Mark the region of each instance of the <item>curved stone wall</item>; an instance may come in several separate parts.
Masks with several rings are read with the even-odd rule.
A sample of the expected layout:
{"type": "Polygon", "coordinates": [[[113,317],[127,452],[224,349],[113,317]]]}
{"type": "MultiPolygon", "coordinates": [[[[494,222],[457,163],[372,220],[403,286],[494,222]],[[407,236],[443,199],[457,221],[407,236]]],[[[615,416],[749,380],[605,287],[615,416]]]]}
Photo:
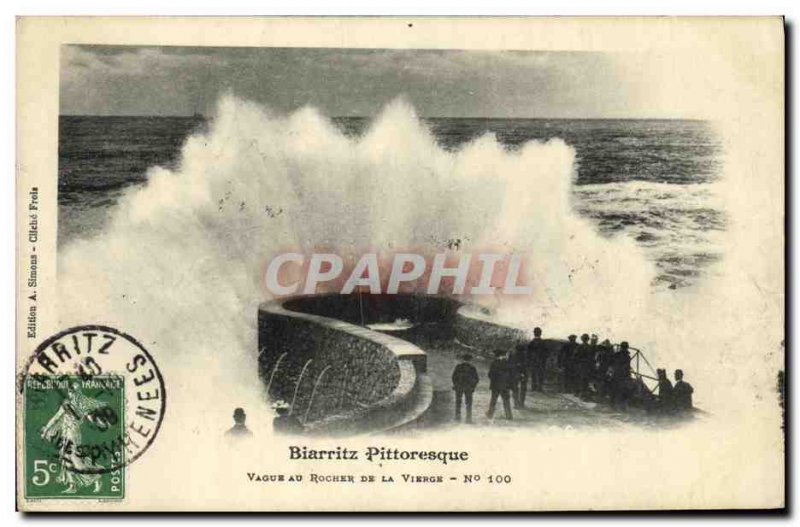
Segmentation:
{"type": "MultiPolygon", "coordinates": [[[[306,424],[307,432],[325,434],[339,433],[350,434],[392,430],[410,423],[428,407],[423,402],[431,397],[430,382],[425,374],[426,352],[406,341],[334,318],[298,310],[328,312],[336,302],[325,295],[264,303],[259,307],[259,372],[273,399],[283,399],[293,404],[293,413],[306,424]]],[[[342,304],[348,303],[347,297],[340,297],[342,304]]]]}
{"type": "Polygon", "coordinates": [[[361,325],[392,322],[398,319],[405,319],[414,324],[418,324],[435,322],[439,323],[451,321],[462,304],[449,297],[430,295],[399,294],[393,295],[383,294],[373,295],[369,294],[359,295],[325,294],[327,295],[300,296],[287,299],[282,303],[287,310],[318,315],[361,325]]]}
{"type": "MultiPolygon", "coordinates": [[[[524,331],[489,321],[453,298],[423,295],[347,295],[331,294],[294,297],[262,304],[259,309],[259,372],[272,397],[292,401],[295,415],[303,421],[310,433],[329,434],[333,433],[352,434],[395,430],[412,425],[427,409],[432,399],[432,386],[427,374],[427,355],[422,349],[406,340],[366,328],[367,324],[390,323],[403,318],[412,328],[397,334],[413,340],[415,330],[446,339],[455,339],[487,357],[497,348],[508,350],[528,339],[524,331]]],[[[561,342],[554,340],[547,343],[555,348],[561,342]]]]}
{"type": "MultiPolygon", "coordinates": [[[[532,327],[529,333],[521,329],[495,323],[484,317],[477,310],[476,306],[463,305],[457,311],[453,325],[454,336],[459,342],[475,349],[476,352],[490,358],[496,348],[506,351],[511,351],[517,344],[527,344],[532,337],[532,327]]],[[[545,347],[551,355],[556,353],[567,340],[561,339],[543,338],[545,347]]]]}

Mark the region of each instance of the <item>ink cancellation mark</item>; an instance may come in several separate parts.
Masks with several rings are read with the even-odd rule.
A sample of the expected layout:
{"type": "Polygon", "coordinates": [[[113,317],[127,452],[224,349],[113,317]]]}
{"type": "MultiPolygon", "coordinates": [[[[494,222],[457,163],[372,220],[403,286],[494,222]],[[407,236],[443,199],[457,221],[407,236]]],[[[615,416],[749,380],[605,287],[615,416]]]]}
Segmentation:
{"type": "Polygon", "coordinates": [[[79,326],[56,334],[39,345],[26,368],[21,387],[24,403],[25,489],[27,498],[124,498],[125,469],[149,448],[157,436],[165,412],[166,394],[162,376],[152,357],[142,345],[131,336],[106,326],[79,326]]]}
{"type": "Polygon", "coordinates": [[[57,378],[26,378],[24,390],[25,440],[25,495],[27,499],[122,499],[125,493],[125,451],[121,441],[125,420],[125,402],[124,377],[105,375],[86,379],[76,376],[64,376],[57,378]]]}

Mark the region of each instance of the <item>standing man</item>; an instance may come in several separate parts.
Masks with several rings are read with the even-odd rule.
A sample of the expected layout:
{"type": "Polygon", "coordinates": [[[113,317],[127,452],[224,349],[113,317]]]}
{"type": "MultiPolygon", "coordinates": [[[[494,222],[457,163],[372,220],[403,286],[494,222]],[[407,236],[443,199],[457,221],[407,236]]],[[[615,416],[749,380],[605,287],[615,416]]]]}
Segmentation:
{"type": "Polygon", "coordinates": [[[498,397],[502,397],[505,415],[506,419],[512,420],[513,418],[510,401],[510,392],[512,388],[513,380],[512,372],[506,352],[502,350],[495,350],[495,357],[490,366],[488,374],[490,381],[491,398],[487,416],[490,420],[493,417],[498,397]]]}
{"type": "Polygon", "coordinates": [[[470,363],[472,356],[468,353],[462,356],[462,361],[454,369],[452,375],[453,390],[455,391],[455,420],[460,422],[461,418],[462,398],[466,408],[466,424],[472,424],[472,413],[473,393],[479,381],[478,373],[475,367],[470,363]]]}
{"type": "Polygon", "coordinates": [[[590,341],[591,356],[590,371],[590,380],[593,381],[597,378],[597,371],[598,355],[600,351],[600,347],[598,343],[599,340],[597,334],[592,334],[590,341]]]}
{"type": "Polygon", "coordinates": [[[606,396],[610,394],[611,390],[610,374],[612,369],[614,352],[613,347],[609,340],[605,339],[598,347],[597,358],[597,382],[602,396],[606,396]]]}
{"type": "Polygon", "coordinates": [[[594,356],[593,348],[590,345],[590,336],[585,333],[581,335],[581,344],[577,346],[575,359],[576,369],[576,394],[583,398],[587,395],[591,372],[593,368],[594,356]]]}
{"type": "Polygon", "coordinates": [[[546,347],[541,337],[542,333],[541,327],[536,327],[533,331],[534,336],[528,345],[527,355],[529,371],[529,375],[531,382],[531,391],[543,391],[544,378],[548,354],[546,347]]]}
{"type": "Polygon", "coordinates": [[[619,346],[619,350],[614,354],[613,363],[612,386],[612,401],[614,406],[618,408],[620,407],[627,408],[632,391],[630,388],[631,374],[631,358],[629,350],[629,345],[627,341],[622,341],[619,346]]]}
{"type": "Polygon", "coordinates": [[[560,350],[558,365],[562,372],[563,380],[563,392],[570,393],[574,392],[576,384],[575,354],[577,346],[576,340],[577,336],[573,334],[568,336],[568,342],[564,344],[560,350]]]}
{"type": "Polygon", "coordinates": [[[527,391],[527,386],[529,366],[525,346],[522,344],[517,344],[510,358],[510,365],[512,372],[513,380],[512,393],[514,401],[514,407],[518,409],[524,408],[527,391]]]}
{"type": "Polygon", "coordinates": [[[588,379],[589,375],[588,368],[588,362],[590,350],[589,347],[589,335],[585,332],[581,337],[581,342],[575,352],[575,373],[577,377],[577,385],[575,391],[576,394],[583,396],[588,385],[588,379]]]}
{"type": "Polygon", "coordinates": [[[684,372],[680,369],[676,369],[674,375],[676,382],[672,390],[672,394],[674,409],[679,413],[690,412],[693,407],[692,395],[693,393],[693,387],[688,383],[683,381],[684,372]]]}
{"type": "Polygon", "coordinates": [[[665,369],[657,369],[658,387],[658,408],[661,413],[671,413],[674,408],[673,387],[667,376],[665,369]]]}
{"type": "Polygon", "coordinates": [[[226,435],[231,436],[251,436],[252,434],[245,424],[246,420],[246,416],[245,411],[241,408],[235,408],[233,415],[234,422],[234,426],[229,429],[226,433],[226,435]]]}

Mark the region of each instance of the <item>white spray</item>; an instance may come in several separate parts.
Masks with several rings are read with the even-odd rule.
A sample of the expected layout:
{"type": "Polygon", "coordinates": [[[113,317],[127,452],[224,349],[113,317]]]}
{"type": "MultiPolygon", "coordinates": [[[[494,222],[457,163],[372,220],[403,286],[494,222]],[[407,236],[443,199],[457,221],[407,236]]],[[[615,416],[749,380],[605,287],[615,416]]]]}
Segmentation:
{"type": "Polygon", "coordinates": [[[152,168],[145,186],[130,190],[121,200],[104,232],[93,239],[74,241],[63,250],[59,266],[63,324],[97,322],[120,327],[141,339],[159,360],[170,386],[170,408],[177,413],[202,403],[209,412],[192,418],[195,429],[218,431],[228,426],[234,407],[245,406],[254,426],[267,424],[271,417],[256,369],[256,306],[267,298],[260,284],[265,264],[278,254],[290,250],[307,254],[326,246],[342,253],[387,252],[424,247],[432,253],[446,250],[448,240],[461,239],[460,250],[477,253],[489,247],[524,254],[533,295],[523,301],[489,298],[497,319],[525,327],[544,326],[549,336],[563,337],[567,332],[597,332],[617,340],[648,334],[650,322],[642,314],[651,297],[652,266],[632,240],[602,238],[589,222],[578,217],[571,204],[574,150],[560,140],[527,143],[517,150],[508,151],[489,133],[453,152],[444,151],[410,106],[400,99],[387,106],[361,138],[348,137],[311,107],[286,116],[273,115],[261,106],[228,96],[222,98],[208,131],[188,138],[177,169],[152,168]]]}

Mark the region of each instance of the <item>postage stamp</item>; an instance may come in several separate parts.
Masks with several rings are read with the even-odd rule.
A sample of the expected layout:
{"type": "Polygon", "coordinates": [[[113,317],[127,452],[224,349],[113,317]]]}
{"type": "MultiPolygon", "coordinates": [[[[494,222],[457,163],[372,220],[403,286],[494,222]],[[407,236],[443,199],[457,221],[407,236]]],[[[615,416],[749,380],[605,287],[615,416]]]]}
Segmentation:
{"type": "Polygon", "coordinates": [[[125,451],[123,440],[125,417],[125,400],[124,377],[116,375],[103,375],[92,378],[66,376],[55,378],[27,378],[24,387],[25,429],[25,493],[27,498],[123,498],[125,494],[125,451]]]}
{"type": "Polygon", "coordinates": [[[21,385],[24,402],[25,493],[27,498],[97,498],[116,499],[125,497],[125,479],[127,466],[138,458],[150,447],[158,433],[165,412],[166,395],[162,376],[152,357],[142,345],[132,337],[113,328],[102,326],[80,326],[60,332],[41,343],[29,361],[21,385]]]}

